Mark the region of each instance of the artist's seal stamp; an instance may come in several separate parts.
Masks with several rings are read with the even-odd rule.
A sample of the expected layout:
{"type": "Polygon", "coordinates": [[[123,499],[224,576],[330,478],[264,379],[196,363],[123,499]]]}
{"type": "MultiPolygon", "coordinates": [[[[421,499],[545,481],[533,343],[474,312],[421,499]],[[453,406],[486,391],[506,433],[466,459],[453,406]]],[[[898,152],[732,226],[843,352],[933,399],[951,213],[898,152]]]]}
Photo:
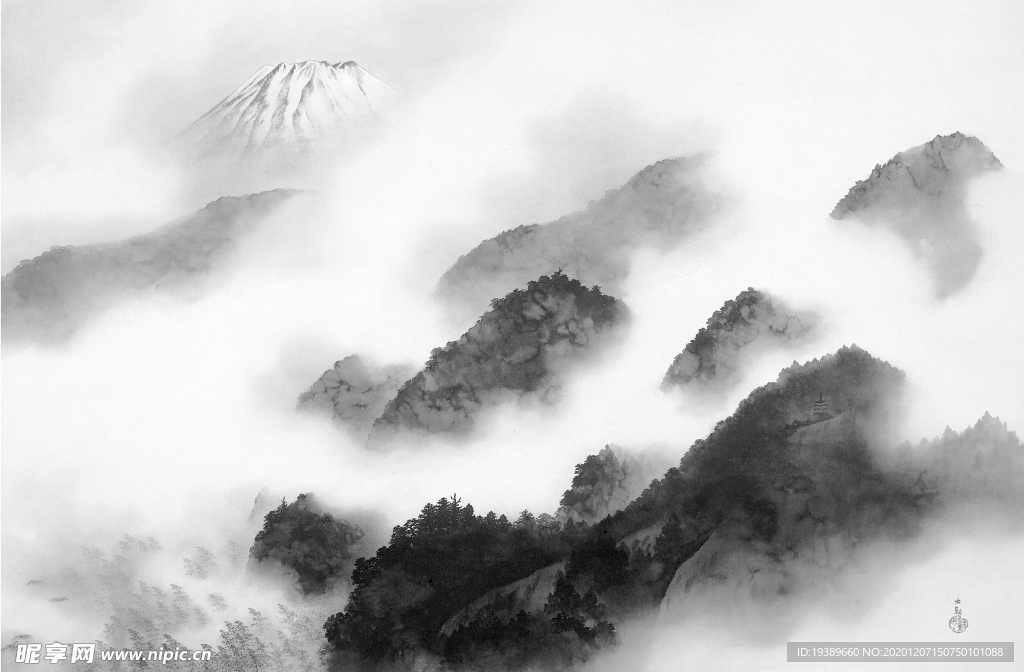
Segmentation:
{"type": "Polygon", "coordinates": [[[953,617],[949,621],[949,626],[952,631],[957,634],[962,633],[968,628],[968,620],[963,615],[963,613],[959,605],[961,600],[959,598],[955,600],[955,612],[953,617]]]}

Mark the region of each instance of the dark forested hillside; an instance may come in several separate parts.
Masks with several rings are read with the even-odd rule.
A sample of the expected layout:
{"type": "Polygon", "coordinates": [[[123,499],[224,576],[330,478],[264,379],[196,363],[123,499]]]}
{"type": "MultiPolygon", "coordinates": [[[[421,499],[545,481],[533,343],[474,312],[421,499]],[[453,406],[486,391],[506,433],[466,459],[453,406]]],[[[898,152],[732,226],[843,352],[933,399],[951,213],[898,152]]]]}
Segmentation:
{"type": "Polygon", "coordinates": [[[469,429],[478,410],[510,396],[534,395],[542,398],[557,386],[554,376],[556,369],[571,362],[593,347],[600,336],[626,320],[629,314],[622,303],[595,288],[589,288],[559,272],[543,277],[492,302],[491,309],[461,338],[433,351],[424,369],[403,385],[374,424],[370,437],[374,441],[391,437],[401,429],[431,433],[465,431],[469,429]]]}
{"type": "MultiPolygon", "coordinates": [[[[682,459],[623,509],[593,525],[522,513],[514,523],[490,513],[482,518],[454,498],[425,506],[420,516],[394,529],[390,544],[372,558],[356,560],[350,603],[324,626],[336,665],[396,663],[401,670],[410,665],[443,664],[452,669],[567,669],[615,640],[615,623],[650,610],[684,608],[693,595],[725,585],[761,600],[808,590],[801,578],[842,568],[857,545],[881,538],[907,539],[917,533],[925,516],[943,502],[995,494],[1019,499],[1024,456],[1016,436],[989,416],[959,437],[953,434],[913,452],[908,446],[881,459],[877,451],[899,409],[904,374],[855,346],[782,372],[778,381],[756,390],[705,439],[697,441],[682,459]],[[977,472],[964,475],[949,465],[969,465],[977,472]]],[[[602,453],[580,464],[567,497],[574,505],[621,470],[613,455],[602,453]]]]}
{"type": "Polygon", "coordinates": [[[353,577],[354,589],[344,612],[332,616],[325,625],[326,636],[339,661],[370,663],[405,660],[424,654],[460,660],[475,650],[508,648],[518,641],[528,648],[538,647],[538,635],[562,636],[565,632],[585,643],[596,643],[598,631],[610,637],[611,627],[598,621],[588,630],[587,618],[600,613],[593,593],[581,598],[559,575],[558,589],[543,614],[526,614],[503,620],[493,613],[483,613],[449,636],[442,633],[444,624],[461,609],[492,590],[514,582],[565,558],[582,539],[586,528],[571,522],[564,527],[549,516],[535,517],[526,510],[513,522],[492,512],[478,517],[471,505],[463,506],[456,496],[425,506],[419,516],[394,529],[389,545],[379,549],[374,557],[356,561],[353,577]]]}

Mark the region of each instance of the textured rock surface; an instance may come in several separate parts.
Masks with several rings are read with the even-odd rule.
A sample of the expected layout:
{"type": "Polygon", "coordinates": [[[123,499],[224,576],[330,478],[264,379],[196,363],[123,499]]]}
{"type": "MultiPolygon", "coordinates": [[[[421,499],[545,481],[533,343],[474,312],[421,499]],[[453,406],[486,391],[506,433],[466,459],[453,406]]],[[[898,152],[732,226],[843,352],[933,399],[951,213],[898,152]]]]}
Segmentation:
{"type": "Polygon", "coordinates": [[[23,261],[2,279],[3,339],[60,340],[78,329],[92,317],[121,300],[135,298],[151,291],[166,291],[198,284],[211,272],[226,262],[239,239],[251,232],[283,201],[297,193],[289,190],[276,190],[243,197],[218,199],[187,220],[166,226],[151,233],[116,242],[81,246],[55,247],[31,260],[23,261]]]}
{"type": "Polygon", "coordinates": [[[559,562],[543,568],[520,580],[492,590],[468,605],[446,621],[438,635],[445,638],[461,627],[469,623],[481,613],[486,610],[507,620],[513,617],[521,610],[531,613],[539,611],[543,608],[554,586],[558,572],[564,568],[565,562],[559,562]]]}
{"type": "Polygon", "coordinates": [[[969,217],[964,202],[969,179],[985,172],[1001,169],[1003,165],[980,140],[958,132],[947,136],[936,136],[932,141],[897,154],[883,166],[876,166],[868,178],[855,184],[830,214],[833,219],[840,220],[854,217],[868,224],[888,229],[900,236],[927,265],[932,275],[937,296],[943,297],[965,286],[972,278],[981,262],[982,250],[976,227],[969,217]]]}
{"type": "Polygon", "coordinates": [[[558,375],[563,364],[569,364],[591,348],[600,337],[627,318],[627,311],[621,303],[562,274],[558,273],[539,279],[493,303],[492,308],[460,339],[434,350],[424,370],[405,383],[374,425],[370,435],[371,441],[385,438],[401,428],[431,433],[469,430],[475,413],[484,406],[499,403],[501,399],[529,394],[542,399],[559,386],[558,375]]]}
{"type": "Polygon", "coordinates": [[[751,288],[744,291],[713,314],[709,321],[674,359],[662,382],[662,389],[666,391],[681,385],[695,385],[701,388],[723,388],[734,382],[739,372],[741,351],[758,342],[783,345],[807,338],[817,322],[817,316],[806,312],[798,314],[763,292],[751,288]]]}
{"type": "Polygon", "coordinates": [[[415,374],[414,367],[405,365],[379,366],[356,355],[352,355],[337,362],[319,378],[308,391],[300,395],[298,404],[301,409],[317,409],[329,412],[336,421],[360,433],[367,433],[376,418],[380,416],[388,402],[396,396],[400,386],[415,374]]]}
{"type": "Polygon", "coordinates": [[[703,160],[700,156],[660,161],[642,170],[621,188],[611,191],[579,213],[568,215],[550,223],[521,226],[485,241],[457,261],[439,281],[437,292],[441,298],[456,304],[465,304],[476,312],[494,296],[501,296],[533,279],[560,269],[588,286],[597,285],[614,294],[629,271],[631,253],[643,244],[666,248],[697,230],[719,206],[720,198],[709,192],[701,182],[700,171],[703,160]]]}
{"type": "Polygon", "coordinates": [[[661,606],[662,615],[670,615],[684,611],[687,605],[687,598],[715,589],[723,589],[727,597],[748,596],[766,597],[779,594],[789,588],[790,579],[784,563],[768,551],[768,545],[760,542],[738,539],[721,532],[715,532],[695,555],[681,565],[673,577],[661,606]]]}

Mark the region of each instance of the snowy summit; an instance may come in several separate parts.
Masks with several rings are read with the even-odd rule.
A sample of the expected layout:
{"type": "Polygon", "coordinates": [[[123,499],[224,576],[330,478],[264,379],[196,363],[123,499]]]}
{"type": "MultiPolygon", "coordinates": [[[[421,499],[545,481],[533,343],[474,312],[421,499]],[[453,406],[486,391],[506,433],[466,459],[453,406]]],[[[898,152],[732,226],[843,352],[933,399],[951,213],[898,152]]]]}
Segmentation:
{"type": "Polygon", "coordinates": [[[308,147],[330,138],[346,127],[380,120],[397,102],[402,95],[353,61],[331,64],[325,61],[306,61],[265,66],[252,75],[247,81],[185,130],[179,138],[204,153],[227,150],[257,151],[274,148],[293,149],[308,147]]]}

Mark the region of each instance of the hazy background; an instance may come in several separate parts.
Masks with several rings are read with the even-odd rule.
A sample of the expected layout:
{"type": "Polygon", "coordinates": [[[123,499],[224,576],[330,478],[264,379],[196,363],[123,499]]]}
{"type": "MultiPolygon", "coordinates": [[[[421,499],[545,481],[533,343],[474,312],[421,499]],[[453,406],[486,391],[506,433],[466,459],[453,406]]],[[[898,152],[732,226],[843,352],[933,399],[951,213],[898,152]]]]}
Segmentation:
{"type": "MultiPolygon", "coordinates": [[[[783,367],[855,343],[907,372],[912,393],[904,436],[914,441],[968,426],[989,410],[1019,432],[1024,426],[1024,326],[1022,102],[1024,6],[1013,2],[825,3],[354,3],[32,1],[2,3],[2,87],[3,271],[55,244],[102,241],[148,230],[202,207],[192,175],[168,153],[166,142],[266,63],[301,60],[356,61],[410,97],[410,108],[374,141],[295,185],[320,189],[288,204],[242,248],[241,258],[206,299],[151,298],[115,308],[62,348],[4,347],[2,363],[3,642],[27,632],[38,641],[84,641],[99,636],[96,615],[31,595],[26,581],[60,573],[82,545],[111,548],[124,533],[157,538],[170,558],[245,536],[250,504],[261,487],[289,498],[309,490],[340,511],[378,511],[384,531],[453,491],[479,511],[553,513],[577,463],[609,442],[677,457],[783,367]],[[443,270],[482,239],[519,224],[547,221],[582,207],[657,159],[700,151],[712,154],[706,182],[732,199],[721,221],[674,252],[640,251],[622,298],[636,315],[627,343],[571,383],[558,409],[506,409],[487,418],[475,439],[456,446],[435,442],[379,454],[353,444],[326,421],[293,412],[297,396],[336,360],[356,352],[384,361],[416,362],[471,326],[449,323],[429,295],[443,270]],[[942,302],[933,297],[926,269],[895,236],[827,216],[851,185],[899,151],[957,130],[981,138],[1006,167],[973,183],[966,206],[981,231],[984,259],[972,284],[942,302]],[[794,308],[816,310],[825,320],[818,336],[795,351],[769,353],[750,365],[741,385],[717,407],[691,408],[657,389],[669,363],[716,309],[748,285],[767,290],[794,308]]],[[[806,618],[799,639],[946,639],[950,595],[963,599],[972,641],[1010,639],[1024,627],[1024,609],[1006,598],[1024,592],[1016,568],[1024,540],[980,532],[964,541],[935,544],[906,571],[872,585],[882,596],[850,621],[806,618]]],[[[785,651],[776,639],[736,649],[726,662],[710,655],[734,633],[711,622],[703,634],[686,629],[686,660],[698,667],[749,668],[785,651]]],[[[682,669],[679,632],[637,635],[626,643],[644,641],[641,669],[682,669]]],[[[263,587],[233,587],[232,610],[267,598],[263,587]]],[[[153,581],[181,582],[179,563],[149,567],[153,581]]]]}

